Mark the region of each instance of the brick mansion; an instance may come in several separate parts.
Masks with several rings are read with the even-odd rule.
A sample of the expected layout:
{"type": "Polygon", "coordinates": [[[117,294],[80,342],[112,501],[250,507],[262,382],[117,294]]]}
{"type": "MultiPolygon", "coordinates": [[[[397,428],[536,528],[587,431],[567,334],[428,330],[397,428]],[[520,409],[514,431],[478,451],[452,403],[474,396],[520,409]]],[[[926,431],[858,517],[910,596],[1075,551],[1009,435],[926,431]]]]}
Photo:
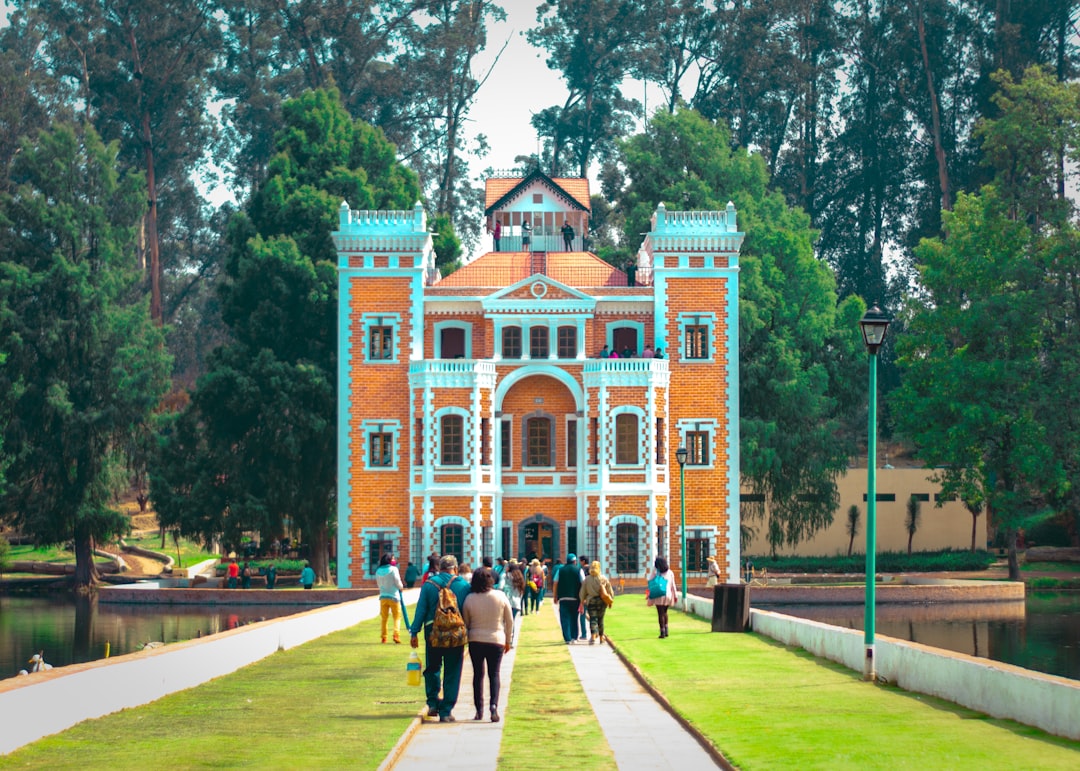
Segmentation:
{"type": "Polygon", "coordinates": [[[635,262],[620,270],[588,251],[590,199],[588,180],[530,175],[487,180],[485,218],[494,249],[443,278],[436,268],[432,238],[420,203],[411,211],[353,211],[343,202],[335,238],[339,270],[338,477],[338,585],[344,589],[370,583],[381,553],[389,551],[424,568],[426,555],[435,551],[477,566],[485,556],[564,560],[569,552],[599,560],[610,576],[641,577],[659,553],[690,577],[704,577],[707,556],[714,555],[729,583],[739,581],[738,255],[742,241],[732,203],[723,211],[670,211],[659,203],[635,262]],[[679,448],[687,449],[684,471],[687,565],[680,565],[681,516],[679,448]]]}

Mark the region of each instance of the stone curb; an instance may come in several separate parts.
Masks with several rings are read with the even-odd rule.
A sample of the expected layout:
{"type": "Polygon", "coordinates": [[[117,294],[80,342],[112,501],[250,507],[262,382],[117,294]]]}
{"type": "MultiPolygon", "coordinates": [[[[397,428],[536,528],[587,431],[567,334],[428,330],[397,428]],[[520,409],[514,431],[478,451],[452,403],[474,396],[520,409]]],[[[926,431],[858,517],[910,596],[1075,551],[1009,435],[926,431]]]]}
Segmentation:
{"type": "Polygon", "coordinates": [[[675,709],[662,693],[649,683],[641,671],[620,651],[611,638],[605,635],[608,644],[622,663],[638,682],[663,709],[670,714],[689,735],[710,755],[720,768],[730,771],[738,771],[736,766],[730,763],[722,753],[715,746],[675,709]]]}

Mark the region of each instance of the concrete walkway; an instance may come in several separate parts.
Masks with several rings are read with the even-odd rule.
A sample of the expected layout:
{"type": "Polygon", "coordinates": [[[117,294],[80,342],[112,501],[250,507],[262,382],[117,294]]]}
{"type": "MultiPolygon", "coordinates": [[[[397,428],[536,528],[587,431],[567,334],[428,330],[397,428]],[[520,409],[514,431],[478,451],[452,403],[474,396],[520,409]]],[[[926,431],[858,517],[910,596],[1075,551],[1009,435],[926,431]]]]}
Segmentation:
{"type": "Polygon", "coordinates": [[[579,641],[570,646],[571,656],[582,684],[620,769],[703,769],[720,767],[713,758],[675,718],[642,687],[611,648],[606,645],[590,645],[586,642],[579,641]]]}
{"type": "MultiPolygon", "coordinates": [[[[404,739],[404,748],[399,744],[397,757],[389,759],[381,768],[399,771],[431,771],[431,769],[473,771],[496,771],[505,722],[490,723],[487,679],[484,685],[485,721],[474,721],[475,711],[472,692],[473,669],[467,650],[465,654],[458,701],[453,711],[457,723],[443,724],[436,719],[423,719],[421,724],[414,724],[404,739]]],[[[518,648],[514,646],[503,658],[500,673],[499,715],[506,715],[513,669],[518,648]]],[[[516,621],[515,640],[520,639],[522,619],[520,615],[516,621]]]]}
{"type": "MultiPolygon", "coordinates": [[[[668,711],[642,687],[609,645],[592,645],[580,640],[568,647],[579,678],[620,769],[701,769],[722,767],[668,711]]],[[[398,771],[428,771],[432,768],[484,771],[497,769],[504,723],[475,722],[471,688],[472,668],[466,652],[459,699],[454,711],[455,724],[442,724],[430,719],[414,725],[382,768],[398,771]]],[[[517,650],[516,646],[504,659],[501,672],[500,715],[506,715],[514,662],[517,650]]],[[[558,608],[546,602],[541,614],[549,614],[558,608]]],[[[520,639],[522,617],[519,616],[515,639],[520,639]]]]}

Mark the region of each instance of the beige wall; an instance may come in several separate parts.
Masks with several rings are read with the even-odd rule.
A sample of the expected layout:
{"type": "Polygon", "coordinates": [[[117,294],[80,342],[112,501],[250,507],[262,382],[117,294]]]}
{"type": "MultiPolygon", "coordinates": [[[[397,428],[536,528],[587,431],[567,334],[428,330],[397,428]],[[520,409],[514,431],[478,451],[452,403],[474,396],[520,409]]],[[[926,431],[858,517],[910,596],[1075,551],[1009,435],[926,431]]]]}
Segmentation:
{"type": "MultiPolygon", "coordinates": [[[[949,548],[968,549],[971,544],[972,517],[959,501],[951,501],[936,505],[939,485],[930,481],[934,471],[917,468],[879,469],[876,482],[878,495],[893,494],[896,501],[878,501],[876,512],[877,525],[876,552],[906,551],[908,535],[905,526],[907,500],[913,494],[929,494],[931,500],[922,502],[918,529],[912,543],[912,551],[925,551],[949,548]]],[[[855,468],[838,480],[840,506],[834,515],[832,524],[796,547],[782,547],[777,550],[778,555],[829,556],[847,553],[849,540],[846,530],[847,512],[852,504],[858,505],[861,515],[852,553],[865,554],[867,473],[865,468],[855,468]]],[[[745,522],[757,532],[745,553],[752,556],[770,553],[764,521],[750,518],[745,522]]],[[[987,539],[986,518],[984,514],[977,519],[976,548],[985,549],[987,539]]]]}

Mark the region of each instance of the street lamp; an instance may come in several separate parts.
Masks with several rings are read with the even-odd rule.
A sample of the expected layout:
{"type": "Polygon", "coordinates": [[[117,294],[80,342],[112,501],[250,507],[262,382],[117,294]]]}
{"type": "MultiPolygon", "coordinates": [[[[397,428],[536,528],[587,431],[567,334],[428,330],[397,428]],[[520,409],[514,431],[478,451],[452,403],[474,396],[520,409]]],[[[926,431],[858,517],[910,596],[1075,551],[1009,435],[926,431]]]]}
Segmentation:
{"type": "Polygon", "coordinates": [[[688,452],[685,447],[681,447],[675,452],[680,471],[680,503],[681,513],[680,528],[681,550],[681,590],[683,611],[687,611],[687,557],[685,525],[685,468],[688,452]]]}
{"type": "Polygon", "coordinates": [[[859,325],[869,357],[868,451],[865,602],[864,613],[864,641],[865,647],[864,680],[876,681],[876,666],[874,658],[875,636],[876,542],[876,428],[877,384],[877,353],[884,340],[891,318],[875,304],[860,318],[859,325]]]}

